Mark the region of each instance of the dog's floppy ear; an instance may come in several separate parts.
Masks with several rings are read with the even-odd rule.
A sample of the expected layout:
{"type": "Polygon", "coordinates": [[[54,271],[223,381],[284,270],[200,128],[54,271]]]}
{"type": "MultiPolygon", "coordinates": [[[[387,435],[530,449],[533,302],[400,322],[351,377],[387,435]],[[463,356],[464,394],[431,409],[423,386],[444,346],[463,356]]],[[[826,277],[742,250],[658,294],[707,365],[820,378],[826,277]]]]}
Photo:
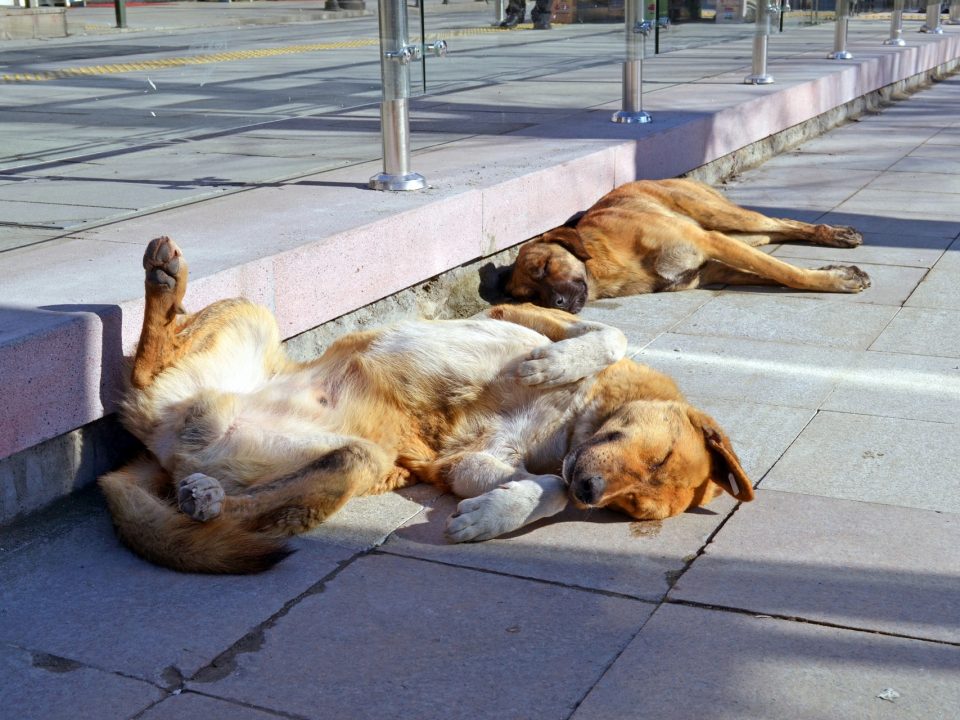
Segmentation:
{"type": "Polygon", "coordinates": [[[712,457],[711,479],[727,492],[743,502],[753,501],[754,495],[752,484],[742,467],[729,439],[714,418],[692,407],[688,409],[688,417],[694,426],[702,432],[706,446],[712,457]]]}
{"type": "Polygon", "coordinates": [[[541,236],[541,242],[556,243],[568,251],[581,261],[589,260],[591,256],[586,249],[579,233],[575,228],[569,227],[560,227],[549,231],[541,236]]]}

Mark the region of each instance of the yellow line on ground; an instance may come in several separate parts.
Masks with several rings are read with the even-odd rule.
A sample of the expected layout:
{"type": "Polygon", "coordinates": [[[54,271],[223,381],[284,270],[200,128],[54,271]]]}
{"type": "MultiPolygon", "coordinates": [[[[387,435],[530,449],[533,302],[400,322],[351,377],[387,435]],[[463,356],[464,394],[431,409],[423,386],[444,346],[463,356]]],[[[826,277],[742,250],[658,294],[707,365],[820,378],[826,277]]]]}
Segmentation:
{"type": "MultiPolygon", "coordinates": [[[[10,83],[46,81],[88,75],[103,75],[166,69],[191,65],[206,64],[271,57],[321,51],[360,48],[378,45],[379,39],[358,39],[323,43],[306,44],[182,57],[148,60],[137,62],[61,68],[56,70],[27,73],[10,73],[0,75],[0,82],[10,83]]],[[[508,31],[497,27],[483,27],[479,28],[468,28],[427,35],[430,40],[508,31]]]]}

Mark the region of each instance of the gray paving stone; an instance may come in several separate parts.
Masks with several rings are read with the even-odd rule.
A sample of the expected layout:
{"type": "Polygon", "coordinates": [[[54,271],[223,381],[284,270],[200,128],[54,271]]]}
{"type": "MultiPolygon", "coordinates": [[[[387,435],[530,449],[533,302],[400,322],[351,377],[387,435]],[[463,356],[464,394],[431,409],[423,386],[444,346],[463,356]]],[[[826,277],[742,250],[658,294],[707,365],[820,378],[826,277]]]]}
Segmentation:
{"type": "Polygon", "coordinates": [[[906,305],[913,307],[923,307],[953,310],[960,310],[960,241],[955,241],[948,251],[944,254],[906,302],[906,305]]]}
{"type": "Polygon", "coordinates": [[[718,421],[729,437],[745,471],[754,483],[758,483],[797,437],[816,412],[811,409],[759,404],[746,399],[738,401],[693,396],[688,398],[692,404],[707,412],[718,421]]]}
{"type": "Polygon", "coordinates": [[[637,354],[636,359],[672,376],[688,396],[803,408],[817,409],[844,373],[859,357],[858,353],[832,348],[691,335],[667,334],[658,338],[637,354]]]}
{"type": "Polygon", "coordinates": [[[0,643],[0,706],[3,716],[12,720],[74,720],[78,718],[126,718],[134,715],[162,697],[162,691],[148,683],[85,666],[69,658],[56,657],[40,652],[32,652],[0,643]]]}
{"type": "Polygon", "coordinates": [[[948,223],[950,228],[960,228],[960,205],[952,195],[920,191],[908,192],[902,187],[894,189],[876,189],[868,186],[834,208],[834,212],[873,215],[882,218],[929,220],[948,223]]]}
{"type": "Polygon", "coordinates": [[[136,719],[139,720],[221,720],[273,720],[283,716],[231,702],[209,697],[191,692],[185,692],[179,695],[172,696],[151,708],[136,719]]]}
{"type": "MultiPolygon", "coordinates": [[[[960,158],[956,153],[952,153],[942,146],[931,142],[916,148],[890,168],[890,172],[897,173],[903,172],[912,173],[938,173],[949,174],[955,182],[960,175],[960,158]]],[[[912,192],[920,188],[911,180],[908,184],[912,192]]],[[[935,193],[941,191],[934,188],[935,193]]],[[[959,139],[956,144],[960,144],[959,139]]]]}
{"type": "Polygon", "coordinates": [[[679,293],[656,293],[619,298],[602,299],[593,301],[586,306],[581,314],[583,318],[612,325],[622,330],[632,343],[650,339],[669,330],[716,296],[716,292],[707,290],[695,290],[679,293]]]}
{"type": "Polygon", "coordinates": [[[264,575],[236,577],[192,575],[163,570],[136,557],[116,540],[104,507],[98,513],[73,521],[68,529],[46,540],[44,525],[36,528],[30,543],[19,542],[11,555],[0,554],[0,573],[5,580],[0,588],[0,642],[17,644],[75,660],[90,665],[165,684],[172,679],[170,667],[187,677],[330,572],[352,552],[311,540],[296,540],[293,545],[300,551],[264,575]]]}
{"type": "Polygon", "coordinates": [[[0,200],[0,223],[31,226],[48,227],[55,229],[72,228],[87,222],[118,216],[127,211],[107,207],[58,204],[54,202],[25,202],[18,200],[0,200]]]}
{"type": "Polygon", "coordinates": [[[565,718],[648,617],[654,606],[627,599],[386,555],[374,555],[358,559],[325,585],[323,592],[306,597],[263,633],[256,648],[235,654],[222,666],[189,683],[192,689],[307,718],[431,718],[565,718]]]}
{"type": "MultiPolygon", "coordinates": [[[[950,174],[946,163],[950,161],[949,157],[935,167],[931,159],[927,158],[919,162],[907,163],[901,162],[894,166],[891,171],[876,178],[867,187],[872,190],[884,190],[897,192],[912,199],[918,193],[941,195],[940,201],[948,206],[960,203],[960,197],[948,197],[960,193],[960,175],[950,174]]],[[[955,160],[955,164],[960,170],[960,160],[955,160]]]]}
{"type": "Polygon", "coordinates": [[[893,417],[944,423],[960,423],[960,363],[956,359],[871,351],[865,353],[839,377],[837,386],[823,403],[821,409],[842,412],[893,417]]]}
{"type": "Polygon", "coordinates": [[[960,651],[956,647],[829,627],[668,604],[660,608],[572,716],[572,720],[626,720],[646,718],[665,720],[768,720],[775,717],[802,720],[882,720],[951,720],[960,701],[960,686],[954,680],[960,668],[960,651]],[[900,695],[890,702],[877,697],[889,687],[900,695]]]}
{"type": "Polygon", "coordinates": [[[951,127],[944,127],[927,141],[928,145],[960,145],[960,127],[955,126],[951,127]]]}
{"type": "Polygon", "coordinates": [[[960,460],[960,446],[956,441],[956,425],[912,420],[821,411],[804,430],[763,481],[763,488],[933,510],[960,512],[960,496],[955,492],[957,467],[960,460]]]}
{"type": "Polygon", "coordinates": [[[671,590],[669,598],[719,606],[956,644],[960,643],[960,569],[951,550],[960,542],[960,514],[911,509],[760,489],[754,502],[739,509],[671,590]]]}
{"type": "Polygon", "coordinates": [[[935,212],[922,212],[914,213],[901,209],[909,207],[913,204],[901,197],[888,199],[891,207],[896,208],[894,217],[888,212],[874,211],[864,207],[841,206],[835,210],[821,215],[816,222],[834,225],[849,225],[857,228],[868,238],[875,233],[882,233],[909,237],[918,236],[954,239],[960,232],[960,223],[953,219],[947,219],[935,212]]]}
{"type": "Polygon", "coordinates": [[[960,358],[960,311],[910,307],[904,307],[869,348],[875,350],[960,358]]]}
{"type": "Polygon", "coordinates": [[[361,550],[372,548],[384,542],[388,535],[423,510],[425,506],[432,505],[443,492],[427,484],[419,484],[399,491],[373,496],[353,498],[332,517],[304,536],[340,546],[361,550]]]}
{"type": "Polygon", "coordinates": [[[850,302],[841,302],[828,295],[807,293],[804,297],[788,297],[789,290],[781,292],[729,292],[707,303],[688,318],[674,327],[674,332],[692,335],[705,335],[853,349],[866,349],[880,334],[897,312],[897,308],[874,305],[870,306],[859,304],[855,307],[850,302]]]}
{"type": "Polygon", "coordinates": [[[802,258],[820,261],[823,264],[882,264],[896,266],[930,268],[939,260],[947,246],[952,242],[949,236],[938,237],[925,235],[901,234],[891,234],[879,232],[867,232],[863,245],[856,248],[835,248],[796,243],[784,243],[772,253],[779,258],[792,262],[791,258],[802,258]]]}
{"type": "Polygon", "coordinates": [[[504,537],[480,543],[449,544],[443,534],[446,519],[455,511],[458,498],[448,495],[435,504],[431,510],[414,518],[394,534],[382,548],[385,552],[440,561],[444,563],[551,581],[573,586],[614,592],[646,600],[658,600],[664,596],[674,575],[685,566],[687,558],[695,554],[736,503],[727,496],[716,499],[707,507],[660,522],[634,522],[623,514],[605,511],[582,512],[571,508],[552,519],[540,522],[504,537]]]}

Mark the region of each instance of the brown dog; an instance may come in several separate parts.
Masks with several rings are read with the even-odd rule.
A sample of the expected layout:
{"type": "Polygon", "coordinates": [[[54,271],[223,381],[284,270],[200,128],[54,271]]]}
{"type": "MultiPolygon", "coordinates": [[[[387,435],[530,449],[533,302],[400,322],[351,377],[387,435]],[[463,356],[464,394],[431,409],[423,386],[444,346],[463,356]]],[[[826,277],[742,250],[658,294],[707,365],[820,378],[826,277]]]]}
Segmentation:
{"type": "Polygon", "coordinates": [[[249,572],[264,569],[283,556],[283,538],[319,524],[353,496],[390,490],[423,479],[465,498],[447,524],[447,537],[454,542],[490,539],[561,511],[571,501],[579,507],[612,507],[638,519],[661,519],[705,503],[724,490],[745,501],[754,494],[728,439],[713,419],[687,404],[670,378],[623,357],[628,343],[620,331],[564,313],[528,305],[493,308],[482,319],[410,322],[343,336],[315,361],[297,364],[284,354],[274,317],[264,308],[240,299],[219,301],[190,316],[182,312],[188,270],[178,247],[165,237],[148,245],[144,323],[132,373],[132,388],[123,405],[123,422],[150,450],[144,457],[99,479],[120,536],[139,553],[157,563],[186,571],[249,572]]]}
{"type": "Polygon", "coordinates": [[[606,194],[579,219],[574,227],[560,227],[522,245],[505,290],[515,298],[578,313],[587,300],[654,292],[683,290],[711,284],[780,285],[803,290],[856,293],[870,286],[868,275],[855,266],[829,266],[810,270],[791,265],[754,248],[773,242],[800,241],[835,247],[854,247],[862,244],[862,236],[854,228],[811,224],[793,220],[771,218],[735,205],[715,190],[694,180],[671,180],[630,182],[606,194]]]}

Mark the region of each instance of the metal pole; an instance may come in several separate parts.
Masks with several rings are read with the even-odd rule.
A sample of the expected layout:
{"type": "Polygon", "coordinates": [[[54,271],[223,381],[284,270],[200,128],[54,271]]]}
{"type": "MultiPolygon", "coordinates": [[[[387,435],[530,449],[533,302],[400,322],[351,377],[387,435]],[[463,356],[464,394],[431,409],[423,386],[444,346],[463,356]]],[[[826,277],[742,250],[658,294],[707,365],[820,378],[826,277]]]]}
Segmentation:
{"type": "Polygon", "coordinates": [[[960,0],[951,0],[949,8],[948,24],[955,25],[960,24],[960,0]]]}
{"type": "Polygon", "coordinates": [[[126,9],[125,0],[114,0],[116,25],[117,28],[127,28],[126,9]]]}
{"type": "Polygon", "coordinates": [[[904,8],[905,0],[895,0],[893,10],[891,15],[890,36],[883,44],[887,45],[902,47],[906,45],[906,41],[902,38],[903,24],[902,16],[904,8]]]}
{"type": "Polygon", "coordinates": [[[642,68],[646,37],[652,28],[652,23],[644,19],[644,0],[625,0],[625,60],[623,64],[622,85],[622,109],[613,114],[611,120],[616,123],[635,124],[649,123],[653,120],[650,115],[642,110],[642,68]]]}
{"type": "Polygon", "coordinates": [[[849,0],[837,0],[835,26],[834,50],[826,56],[829,59],[850,59],[854,56],[846,50],[847,34],[849,15],[849,0]]]}
{"type": "Polygon", "coordinates": [[[506,20],[506,0],[495,0],[495,18],[493,24],[494,26],[498,26],[506,20]]]}
{"type": "Polygon", "coordinates": [[[925,24],[921,27],[919,31],[924,33],[939,34],[943,34],[943,29],[940,23],[940,0],[934,3],[928,3],[926,7],[926,17],[925,24]]]}
{"type": "Polygon", "coordinates": [[[384,171],[372,177],[369,182],[371,189],[396,191],[423,189],[426,185],[425,177],[409,170],[409,121],[408,100],[410,93],[409,61],[422,57],[421,46],[411,46],[408,41],[408,20],[405,0],[379,0],[379,15],[382,87],[383,97],[381,105],[381,128],[384,162],[384,171]]]}
{"type": "Polygon", "coordinates": [[[753,47],[752,73],[744,79],[744,83],[757,85],[770,84],[774,82],[774,78],[767,73],[768,42],[771,31],[771,13],[776,11],[777,6],[768,5],[768,0],[758,0],[756,23],[753,47]]]}

